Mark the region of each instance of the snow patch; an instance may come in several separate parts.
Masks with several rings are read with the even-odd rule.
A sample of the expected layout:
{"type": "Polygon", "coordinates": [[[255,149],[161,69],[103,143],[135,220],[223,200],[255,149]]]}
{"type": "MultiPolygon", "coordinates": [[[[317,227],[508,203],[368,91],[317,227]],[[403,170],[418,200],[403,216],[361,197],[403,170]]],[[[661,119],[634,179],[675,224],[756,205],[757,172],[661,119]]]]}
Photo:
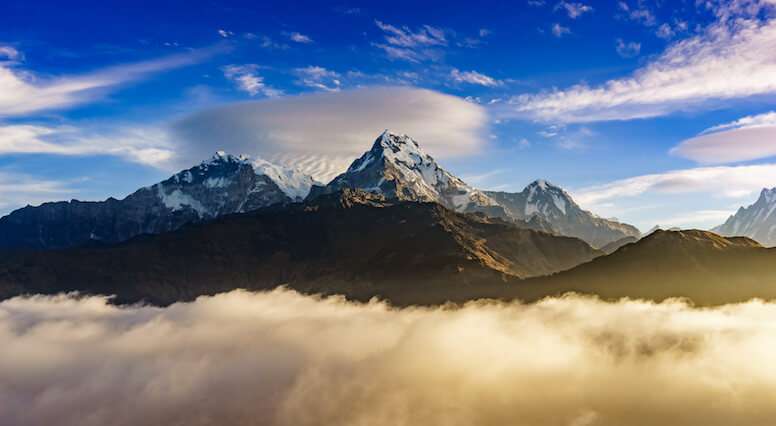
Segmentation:
{"type": "Polygon", "coordinates": [[[299,201],[303,200],[309,193],[312,186],[316,183],[313,178],[296,169],[279,166],[261,159],[256,159],[252,164],[256,175],[264,175],[268,177],[289,197],[294,200],[299,201]]]}
{"type": "Polygon", "coordinates": [[[209,212],[199,201],[184,193],[179,189],[174,189],[171,193],[167,194],[162,186],[163,185],[158,185],[158,195],[162,203],[173,211],[183,210],[186,206],[194,210],[202,217],[209,216],[209,212]]]}

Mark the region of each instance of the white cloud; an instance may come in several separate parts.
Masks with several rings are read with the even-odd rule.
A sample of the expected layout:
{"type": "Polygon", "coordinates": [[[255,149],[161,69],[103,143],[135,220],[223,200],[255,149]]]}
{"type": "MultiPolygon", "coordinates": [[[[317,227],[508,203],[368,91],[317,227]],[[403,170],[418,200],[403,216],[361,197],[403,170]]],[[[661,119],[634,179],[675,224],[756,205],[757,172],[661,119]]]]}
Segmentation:
{"type": "Polygon", "coordinates": [[[316,93],[231,105],[195,114],[177,123],[172,139],[181,142],[182,165],[201,160],[217,149],[267,158],[296,166],[324,181],[343,171],[354,158],[370,148],[372,142],[386,128],[411,135],[432,155],[443,157],[470,154],[477,151],[486,141],[488,117],[483,107],[456,97],[427,90],[404,87],[372,87],[331,93],[316,93]]]}
{"type": "Polygon", "coordinates": [[[664,23],[657,29],[656,34],[659,38],[668,39],[672,38],[674,36],[674,32],[670,24],[666,23],[664,23]]]}
{"type": "Polygon", "coordinates": [[[575,19],[586,13],[594,11],[591,6],[580,3],[575,2],[561,1],[555,6],[555,10],[563,9],[567,14],[570,19],[575,19]]]}
{"type": "Polygon", "coordinates": [[[475,71],[461,71],[457,69],[453,69],[450,74],[450,76],[456,83],[466,83],[490,87],[494,87],[500,85],[499,81],[491,77],[475,71]]]}
{"type": "Polygon", "coordinates": [[[267,36],[258,36],[252,33],[251,37],[247,37],[250,39],[259,40],[259,44],[262,48],[267,49],[273,49],[284,50],[289,48],[288,44],[275,42],[273,39],[267,36]]]}
{"type": "Polygon", "coordinates": [[[624,58],[630,58],[639,55],[641,47],[641,44],[637,42],[625,42],[621,39],[618,38],[616,41],[616,50],[619,55],[624,58]]]}
{"type": "Polygon", "coordinates": [[[691,159],[699,163],[716,164],[744,161],[776,156],[776,112],[770,112],[757,115],[745,117],[735,121],[710,128],[697,136],[683,141],[671,150],[671,154],[691,159]]]}
{"type": "Polygon", "coordinates": [[[643,0],[637,0],[635,6],[631,6],[627,1],[618,1],[618,7],[625,15],[629,19],[647,26],[656,26],[657,20],[653,12],[648,8],[643,0]]]}
{"type": "Polygon", "coordinates": [[[288,35],[288,36],[290,40],[296,42],[296,43],[307,44],[313,43],[313,40],[309,36],[302,34],[298,32],[293,32],[288,35]]]}
{"type": "Polygon", "coordinates": [[[16,116],[41,111],[64,108],[92,101],[105,92],[126,83],[143,78],[155,73],[196,63],[217,52],[219,48],[199,50],[155,60],[117,66],[84,75],[49,78],[38,77],[31,72],[18,68],[18,64],[4,62],[0,62],[0,116],[16,116]]]}
{"type": "Polygon", "coordinates": [[[0,125],[0,156],[12,154],[47,154],[71,156],[98,155],[107,155],[120,157],[133,162],[159,167],[166,165],[173,157],[174,153],[165,132],[148,128],[140,128],[136,126],[115,128],[109,130],[93,129],[81,129],[70,126],[53,126],[22,124],[0,125]]]}
{"type": "Polygon", "coordinates": [[[751,116],[747,116],[732,122],[718,125],[704,131],[703,133],[711,133],[726,130],[730,130],[748,128],[771,127],[776,126],[776,112],[773,111],[751,116]]]}
{"type": "Polygon", "coordinates": [[[552,25],[551,30],[552,33],[555,37],[560,38],[567,34],[571,33],[570,29],[559,24],[560,23],[556,23],[552,25]]]}
{"type": "Polygon", "coordinates": [[[759,165],[703,167],[670,171],[661,173],[642,175],[615,181],[605,184],[588,187],[573,191],[575,200],[590,207],[612,200],[638,196],[650,193],[655,194],[688,194],[695,193],[706,194],[712,197],[740,198],[755,194],[765,186],[772,186],[776,179],[776,164],[763,164],[759,165]]]}
{"type": "Polygon", "coordinates": [[[338,73],[319,66],[307,66],[307,67],[295,69],[295,73],[299,78],[298,82],[303,85],[308,87],[326,91],[336,91],[340,90],[342,83],[340,74],[338,73]]]}
{"type": "MultiPolygon", "coordinates": [[[[701,34],[672,44],[661,55],[629,77],[609,81],[597,86],[580,84],[567,89],[517,96],[511,100],[513,110],[505,113],[546,121],[571,122],[586,122],[608,120],[623,120],[658,116],[685,109],[703,107],[712,101],[741,99],[753,96],[776,93],[776,48],[776,19],[761,18],[762,14],[725,16],[705,29],[701,34]]],[[[759,10],[773,10],[764,3],[758,2],[759,10]]]]}
{"type": "Polygon", "coordinates": [[[776,344],[776,304],[755,301],[710,309],[693,308],[677,300],[660,304],[624,300],[613,304],[582,297],[549,298],[532,305],[474,302],[462,307],[395,309],[379,303],[351,304],[339,298],[319,299],[281,290],[259,294],[238,291],[165,307],[114,307],[101,298],[43,297],[17,298],[0,303],[0,392],[3,396],[0,415],[6,424],[20,426],[235,425],[302,426],[325,425],[500,425],[639,426],[762,425],[776,417],[772,396],[776,383],[772,368],[772,349],[776,344]]]}
{"type": "Polygon", "coordinates": [[[383,31],[385,43],[375,43],[374,45],[384,51],[390,59],[405,60],[411,62],[420,62],[426,60],[437,60],[442,54],[436,49],[447,45],[447,40],[443,30],[429,25],[425,25],[415,31],[407,27],[398,27],[375,20],[375,24],[383,31]]]}
{"type": "Polygon", "coordinates": [[[234,36],[234,32],[222,29],[218,29],[217,31],[220,36],[224,38],[228,38],[234,36]]]}
{"type": "Polygon", "coordinates": [[[235,83],[239,89],[248,93],[252,96],[260,94],[269,97],[281,96],[283,92],[268,86],[264,82],[264,78],[258,74],[259,65],[253,64],[246,64],[244,65],[228,65],[223,68],[224,76],[235,83]]]}

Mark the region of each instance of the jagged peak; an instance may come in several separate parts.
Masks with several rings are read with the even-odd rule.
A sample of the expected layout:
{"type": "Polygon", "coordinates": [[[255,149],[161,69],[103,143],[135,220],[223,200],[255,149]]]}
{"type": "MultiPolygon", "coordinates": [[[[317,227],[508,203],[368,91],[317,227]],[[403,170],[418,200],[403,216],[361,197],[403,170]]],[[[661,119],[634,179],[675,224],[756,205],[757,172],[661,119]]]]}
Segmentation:
{"type": "Polygon", "coordinates": [[[527,195],[527,201],[530,202],[534,201],[538,197],[551,197],[554,199],[561,199],[565,202],[577,206],[570,194],[560,187],[551,183],[544,179],[537,179],[529,184],[522,192],[527,195]]]}
{"type": "Polygon", "coordinates": [[[405,134],[400,134],[385,130],[375,141],[371,149],[353,162],[346,172],[353,173],[359,172],[370,166],[375,162],[384,160],[390,163],[404,163],[405,165],[420,164],[424,163],[429,164],[434,162],[433,158],[424,152],[418,143],[413,139],[405,134]]]}
{"type": "Polygon", "coordinates": [[[411,137],[405,134],[396,133],[386,129],[375,141],[373,148],[382,150],[387,148],[395,153],[399,151],[404,151],[408,150],[417,152],[423,155],[425,154],[420,147],[420,145],[411,137]]]}
{"type": "Polygon", "coordinates": [[[560,187],[544,179],[537,179],[532,182],[525,187],[529,190],[533,188],[536,190],[546,191],[551,190],[556,190],[565,193],[565,191],[560,187]]]}
{"type": "Polygon", "coordinates": [[[771,204],[772,202],[776,201],[776,187],[769,189],[764,187],[761,191],[758,201],[763,201],[767,203],[767,204],[771,204]]]}
{"type": "Polygon", "coordinates": [[[218,164],[229,163],[247,163],[250,161],[250,157],[246,155],[242,154],[236,156],[221,150],[215,152],[211,158],[202,162],[200,166],[209,166],[218,164]]]}

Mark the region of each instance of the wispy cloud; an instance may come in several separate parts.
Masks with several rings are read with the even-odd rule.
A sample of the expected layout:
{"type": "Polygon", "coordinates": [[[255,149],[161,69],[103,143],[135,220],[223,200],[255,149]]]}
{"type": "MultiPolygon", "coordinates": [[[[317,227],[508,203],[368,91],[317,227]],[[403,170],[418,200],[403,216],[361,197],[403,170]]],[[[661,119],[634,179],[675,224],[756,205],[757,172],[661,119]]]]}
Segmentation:
{"type": "Polygon", "coordinates": [[[447,46],[448,42],[443,30],[429,25],[425,25],[414,31],[407,27],[399,27],[375,20],[376,26],[384,32],[384,43],[375,43],[375,46],[383,50],[390,59],[406,60],[412,62],[420,62],[424,60],[437,60],[441,55],[437,48],[447,46]]]}
{"type": "Polygon", "coordinates": [[[672,194],[682,194],[699,193],[714,197],[738,198],[755,194],[770,182],[776,182],[776,164],[762,164],[760,165],[734,166],[703,167],[670,171],[662,173],[642,175],[585,188],[574,191],[575,199],[581,203],[590,206],[612,200],[638,196],[649,193],[672,194]]]}
{"type": "Polygon", "coordinates": [[[653,26],[657,24],[657,19],[652,9],[647,6],[644,0],[638,0],[632,4],[624,0],[618,2],[618,7],[627,19],[640,23],[646,26],[653,26]]]}
{"type": "Polygon", "coordinates": [[[591,6],[581,3],[577,2],[561,1],[555,6],[555,10],[562,10],[566,12],[569,18],[575,19],[581,16],[586,13],[592,12],[594,10],[591,6]]]}
{"type": "Polygon", "coordinates": [[[630,58],[636,56],[640,53],[641,47],[641,43],[635,42],[625,42],[621,39],[617,38],[615,45],[618,55],[624,58],[630,58]]]}
{"type": "Polygon", "coordinates": [[[776,156],[776,111],[742,118],[733,122],[722,124],[708,129],[697,136],[683,141],[671,150],[671,154],[691,159],[700,163],[711,164],[729,163],[776,156]]]}
{"type": "MultiPolygon", "coordinates": [[[[677,42],[669,46],[664,53],[629,77],[608,81],[598,86],[580,84],[567,89],[517,96],[511,100],[512,112],[538,120],[564,122],[586,122],[608,120],[624,120],[658,116],[690,108],[700,108],[710,101],[741,99],[756,95],[776,93],[776,48],[776,19],[764,18],[748,9],[746,14],[723,15],[716,23],[709,25],[702,34],[677,42]]],[[[773,4],[760,2],[754,11],[772,9],[773,4]]]]}
{"type": "Polygon", "coordinates": [[[558,23],[554,23],[551,28],[551,32],[555,37],[559,38],[563,37],[563,36],[571,33],[571,30],[567,27],[563,26],[558,23]]]}
{"type": "Polygon", "coordinates": [[[450,74],[451,79],[455,82],[460,83],[465,83],[490,87],[500,86],[501,82],[487,75],[474,71],[461,71],[457,69],[453,69],[450,74]]]}
{"type": "Polygon", "coordinates": [[[313,43],[313,39],[310,37],[306,35],[302,34],[298,32],[292,32],[288,34],[289,39],[294,42],[304,44],[308,44],[313,43]]]}
{"type": "Polygon", "coordinates": [[[338,73],[319,66],[306,66],[308,67],[294,69],[294,73],[299,77],[298,83],[304,86],[326,91],[339,91],[342,85],[342,76],[338,73]]]}
{"type": "Polygon", "coordinates": [[[135,126],[115,127],[108,130],[93,128],[80,128],[72,126],[52,126],[25,124],[0,125],[0,155],[21,154],[48,154],[68,156],[105,155],[120,157],[130,161],[162,168],[173,156],[173,149],[165,132],[151,128],[144,128],[135,126]]]}
{"type": "Polygon", "coordinates": [[[282,91],[266,85],[262,76],[258,74],[259,65],[254,64],[247,64],[243,65],[228,65],[223,68],[224,76],[235,83],[240,90],[246,92],[252,96],[261,95],[269,97],[274,97],[282,95],[282,91]]]}
{"type": "MultiPolygon", "coordinates": [[[[40,77],[28,70],[21,69],[20,64],[13,62],[0,62],[0,116],[16,116],[35,112],[65,108],[93,101],[109,90],[114,90],[120,86],[149,76],[156,73],[197,63],[219,52],[221,48],[215,48],[196,50],[186,53],[149,61],[121,65],[82,75],[47,78],[40,77]]],[[[5,55],[12,55],[18,59],[19,53],[13,54],[8,51],[5,55]]]]}
{"type": "Polygon", "coordinates": [[[17,49],[11,46],[0,45],[0,58],[4,58],[8,60],[14,61],[20,58],[21,54],[17,49]]]}

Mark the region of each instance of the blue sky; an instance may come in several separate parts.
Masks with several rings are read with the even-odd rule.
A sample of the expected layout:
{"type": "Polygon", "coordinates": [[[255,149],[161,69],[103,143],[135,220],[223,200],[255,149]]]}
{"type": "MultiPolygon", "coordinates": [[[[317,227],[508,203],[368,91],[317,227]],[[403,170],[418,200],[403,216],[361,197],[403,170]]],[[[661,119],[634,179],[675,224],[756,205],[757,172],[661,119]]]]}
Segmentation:
{"type": "Polygon", "coordinates": [[[772,0],[693,1],[636,0],[610,1],[496,1],[475,5],[469,2],[264,2],[190,1],[128,2],[71,2],[6,0],[0,6],[0,213],[49,200],[118,198],[200,161],[218,149],[243,153],[302,168],[324,181],[346,167],[385,127],[414,137],[447,168],[480,188],[517,191],[536,178],[545,178],[569,190],[583,206],[602,216],[619,218],[645,230],[655,225],[707,228],[720,223],[739,206],[752,203],[762,187],[776,187],[776,84],[776,3],[772,0]]]}

